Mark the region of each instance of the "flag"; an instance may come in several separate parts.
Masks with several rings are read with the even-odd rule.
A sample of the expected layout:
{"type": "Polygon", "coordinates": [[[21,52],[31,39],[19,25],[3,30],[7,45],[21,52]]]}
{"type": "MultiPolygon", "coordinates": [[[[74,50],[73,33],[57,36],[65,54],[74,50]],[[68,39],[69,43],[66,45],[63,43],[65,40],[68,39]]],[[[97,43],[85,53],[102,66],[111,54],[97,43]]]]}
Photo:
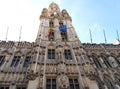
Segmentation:
{"type": "Polygon", "coordinates": [[[66,32],[67,30],[66,29],[66,25],[61,25],[63,26],[59,26],[59,30],[62,32],[66,32]]]}

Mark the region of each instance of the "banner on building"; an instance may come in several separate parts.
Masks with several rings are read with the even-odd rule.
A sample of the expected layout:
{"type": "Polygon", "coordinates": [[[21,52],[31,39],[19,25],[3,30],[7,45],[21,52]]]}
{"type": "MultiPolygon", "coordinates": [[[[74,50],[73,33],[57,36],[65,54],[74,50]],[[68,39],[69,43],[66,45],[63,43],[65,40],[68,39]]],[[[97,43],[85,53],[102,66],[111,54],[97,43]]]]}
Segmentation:
{"type": "Polygon", "coordinates": [[[63,26],[59,26],[59,30],[62,32],[67,32],[67,30],[66,25],[61,25],[63,26]]]}

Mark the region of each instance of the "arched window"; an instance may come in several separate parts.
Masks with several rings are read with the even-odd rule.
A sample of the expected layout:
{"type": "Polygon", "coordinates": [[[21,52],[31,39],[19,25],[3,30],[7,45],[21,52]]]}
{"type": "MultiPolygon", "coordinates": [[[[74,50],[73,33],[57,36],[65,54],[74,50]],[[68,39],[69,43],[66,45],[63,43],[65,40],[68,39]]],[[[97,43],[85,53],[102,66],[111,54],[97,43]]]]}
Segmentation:
{"type": "Polygon", "coordinates": [[[96,67],[98,68],[102,68],[102,66],[100,62],[97,57],[93,56],[93,61],[96,67]]]}
{"type": "Polygon", "coordinates": [[[3,55],[1,55],[0,58],[0,67],[4,64],[5,60],[5,56],[3,55]]]}
{"type": "Polygon", "coordinates": [[[25,60],[24,61],[23,67],[28,67],[31,57],[32,56],[26,56],[25,60]]]}
{"type": "Polygon", "coordinates": [[[104,62],[107,67],[107,68],[111,68],[112,67],[107,58],[105,57],[103,57],[104,62]]]}
{"type": "Polygon", "coordinates": [[[21,56],[14,56],[14,57],[10,66],[11,67],[17,67],[20,61],[21,56]]]}

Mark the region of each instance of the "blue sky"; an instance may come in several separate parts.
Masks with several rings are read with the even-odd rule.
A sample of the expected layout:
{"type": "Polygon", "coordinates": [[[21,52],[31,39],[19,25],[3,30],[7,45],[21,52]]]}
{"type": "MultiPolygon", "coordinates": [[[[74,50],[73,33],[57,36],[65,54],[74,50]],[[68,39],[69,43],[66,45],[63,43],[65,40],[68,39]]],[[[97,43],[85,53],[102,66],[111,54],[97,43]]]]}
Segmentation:
{"type": "Polygon", "coordinates": [[[71,0],[0,0],[0,40],[5,40],[6,30],[7,32],[7,28],[9,25],[8,36],[8,40],[18,41],[19,39],[19,33],[21,25],[22,25],[22,28],[21,41],[31,41],[29,42],[35,41],[36,38],[39,25],[39,17],[41,13],[41,11],[44,7],[48,8],[48,7],[51,2],[55,2],[58,3],[61,9],[66,9],[72,18],[72,23],[75,28],[75,29],[80,40],[85,43],[90,43],[89,29],[91,29],[93,42],[96,43],[104,43],[104,40],[103,29],[105,30],[107,41],[107,43],[114,43],[116,38],[117,38],[116,30],[118,30],[120,36],[120,0],[73,0],[75,1],[71,0]]]}

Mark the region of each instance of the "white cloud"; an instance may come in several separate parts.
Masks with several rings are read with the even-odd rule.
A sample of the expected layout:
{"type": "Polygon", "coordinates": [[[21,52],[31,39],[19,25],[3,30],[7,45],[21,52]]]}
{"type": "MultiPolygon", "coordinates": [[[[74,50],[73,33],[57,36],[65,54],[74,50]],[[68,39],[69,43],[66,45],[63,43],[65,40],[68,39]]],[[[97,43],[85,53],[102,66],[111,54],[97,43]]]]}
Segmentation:
{"type": "Polygon", "coordinates": [[[0,0],[0,12],[1,10],[0,17],[0,40],[5,40],[6,30],[7,32],[7,28],[9,25],[8,40],[18,41],[19,37],[20,27],[22,24],[22,33],[21,40],[24,41],[35,41],[35,37],[36,38],[39,25],[39,17],[41,13],[41,11],[45,6],[45,4],[41,4],[42,1],[37,2],[33,3],[34,1],[22,0],[18,1],[20,0],[11,0],[13,1],[5,0],[0,0]]]}

